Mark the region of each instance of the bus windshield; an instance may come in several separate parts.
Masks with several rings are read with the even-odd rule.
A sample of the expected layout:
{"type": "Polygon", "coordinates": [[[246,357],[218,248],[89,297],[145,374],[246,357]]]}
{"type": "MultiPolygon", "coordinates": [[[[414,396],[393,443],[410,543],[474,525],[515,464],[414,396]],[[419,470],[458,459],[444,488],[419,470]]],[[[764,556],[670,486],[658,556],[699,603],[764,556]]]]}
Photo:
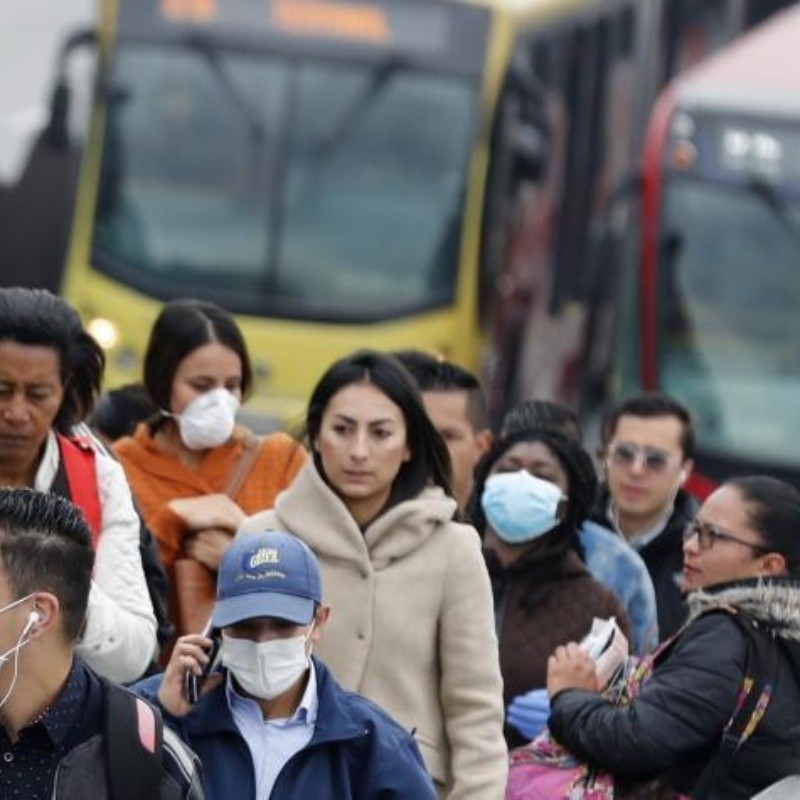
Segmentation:
{"type": "Polygon", "coordinates": [[[659,382],[664,390],[685,400],[695,413],[699,440],[708,452],[757,462],[767,456],[774,464],[792,467],[800,465],[797,443],[800,431],[797,400],[800,395],[800,189],[752,181],[717,181],[673,174],[666,186],[659,271],[659,382]]]}
{"type": "Polygon", "coordinates": [[[93,244],[93,263],[101,270],[161,299],[188,294],[217,301],[234,312],[337,321],[370,321],[449,304],[454,296],[467,166],[476,123],[476,80],[414,69],[398,57],[364,63],[292,59],[282,56],[185,44],[173,47],[127,42],[118,47],[106,93],[106,131],[93,244]]]}

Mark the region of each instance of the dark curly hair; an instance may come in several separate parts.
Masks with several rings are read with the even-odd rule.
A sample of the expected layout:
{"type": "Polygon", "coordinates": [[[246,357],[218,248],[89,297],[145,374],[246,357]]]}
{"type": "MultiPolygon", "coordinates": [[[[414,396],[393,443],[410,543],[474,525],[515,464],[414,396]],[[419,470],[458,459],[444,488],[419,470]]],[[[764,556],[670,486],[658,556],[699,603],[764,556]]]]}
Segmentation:
{"type": "Polygon", "coordinates": [[[60,433],[69,434],[72,427],[90,414],[99,395],[105,366],[105,355],[99,344],[84,329],[78,313],[63,299],[45,290],[14,287],[0,289],[0,341],[9,341],[24,345],[44,346],[55,350],[58,356],[61,383],[64,390],[64,398],[54,421],[54,426],[60,433]]]}

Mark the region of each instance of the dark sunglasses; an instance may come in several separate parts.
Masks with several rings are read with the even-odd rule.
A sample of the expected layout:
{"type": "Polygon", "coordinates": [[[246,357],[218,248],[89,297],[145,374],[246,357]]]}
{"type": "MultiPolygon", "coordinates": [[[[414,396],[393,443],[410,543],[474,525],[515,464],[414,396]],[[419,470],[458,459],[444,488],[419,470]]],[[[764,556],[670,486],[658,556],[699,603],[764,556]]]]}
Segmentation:
{"type": "Polygon", "coordinates": [[[678,457],[673,454],[655,447],[643,446],[624,442],[610,445],[608,449],[608,455],[612,462],[618,466],[628,467],[634,464],[638,459],[642,459],[643,464],[648,471],[657,472],[663,472],[671,462],[677,461],[678,457]]]}
{"type": "Polygon", "coordinates": [[[716,541],[728,541],[749,547],[755,551],[765,554],[772,551],[769,548],[750,542],[694,520],[688,523],[685,528],[683,534],[683,540],[687,541],[697,534],[699,545],[701,550],[708,550],[712,548],[716,541]]]}

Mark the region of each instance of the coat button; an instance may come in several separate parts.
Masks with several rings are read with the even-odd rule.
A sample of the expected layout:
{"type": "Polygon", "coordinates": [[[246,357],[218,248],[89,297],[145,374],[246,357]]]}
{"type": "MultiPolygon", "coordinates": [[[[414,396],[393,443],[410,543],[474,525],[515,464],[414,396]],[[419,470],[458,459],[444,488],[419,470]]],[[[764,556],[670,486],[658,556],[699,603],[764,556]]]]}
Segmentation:
{"type": "Polygon", "coordinates": [[[365,633],[363,631],[359,631],[357,634],[357,638],[360,640],[364,640],[366,637],[365,633]]]}

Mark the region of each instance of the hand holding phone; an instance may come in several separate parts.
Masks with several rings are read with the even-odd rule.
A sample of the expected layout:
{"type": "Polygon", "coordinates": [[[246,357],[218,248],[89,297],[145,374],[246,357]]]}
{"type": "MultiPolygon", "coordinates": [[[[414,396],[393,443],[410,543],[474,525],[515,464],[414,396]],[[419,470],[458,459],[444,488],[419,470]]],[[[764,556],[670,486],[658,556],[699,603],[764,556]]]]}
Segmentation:
{"type": "Polygon", "coordinates": [[[203,685],[209,675],[219,667],[220,655],[221,636],[219,630],[213,629],[204,634],[213,641],[208,654],[208,661],[199,676],[191,670],[187,669],[184,674],[184,694],[187,701],[193,705],[197,703],[200,698],[203,685]]]}
{"type": "MultiPolygon", "coordinates": [[[[190,713],[193,707],[193,702],[203,694],[205,682],[221,661],[220,632],[208,630],[208,634],[193,634],[180,637],[177,641],[165,670],[158,692],[158,700],[166,712],[175,717],[182,717],[190,713]],[[189,676],[195,679],[190,681],[189,676]]],[[[213,680],[217,684],[222,676],[216,675],[213,680]]]]}

